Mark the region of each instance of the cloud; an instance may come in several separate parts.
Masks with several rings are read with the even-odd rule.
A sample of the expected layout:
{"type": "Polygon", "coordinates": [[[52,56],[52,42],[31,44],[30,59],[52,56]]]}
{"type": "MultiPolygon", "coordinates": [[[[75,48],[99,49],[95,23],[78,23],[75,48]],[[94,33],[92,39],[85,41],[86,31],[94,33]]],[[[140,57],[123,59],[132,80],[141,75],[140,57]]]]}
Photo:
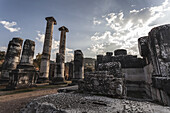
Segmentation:
{"type": "Polygon", "coordinates": [[[45,34],[41,33],[39,32],[41,31],[37,31],[38,34],[37,35],[36,40],[39,42],[44,43],[45,34]]]}
{"type": "Polygon", "coordinates": [[[103,54],[108,51],[112,51],[119,48],[123,49],[127,49],[129,54],[138,54],[138,43],[137,41],[140,37],[148,35],[148,32],[154,27],[170,22],[169,18],[170,4],[168,0],[165,0],[163,3],[158,6],[148,7],[142,8],[138,10],[136,9],[131,10],[127,15],[125,12],[121,11],[117,13],[113,12],[103,16],[101,16],[102,22],[105,21],[105,26],[109,27],[111,29],[103,32],[104,33],[98,32],[97,32],[92,36],[91,37],[92,42],[93,40],[92,46],[87,49],[88,51],[87,53],[90,55],[97,53],[103,54]]]}
{"type": "Polygon", "coordinates": [[[101,21],[97,20],[95,19],[97,18],[93,18],[93,24],[96,25],[100,25],[101,23],[101,21]]]}
{"type": "MultiPolygon", "coordinates": [[[[56,53],[60,52],[59,51],[59,47],[60,41],[58,41],[53,38],[52,41],[52,45],[51,56],[51,60],[55,61],[56,57],[56,53]]],[[[73,49],[67,48],[66,49],[66,53],[65,58],[66,56],[66,61],[71,61],[73,58],[74,57],[73,53],[73,49]]],[[[39,47],[43,47],[44,40],[45,38],[45,34],[44,34],[39,31],[36,32],[38,33],[36,39],[36,40],[42,44],[43,45],[39,47]]]]}
{"type": "Polygon", "coordinates": [[[20,28],[18,27],[13,27],[17,25],[17,23],[15,22],[10,22],[4,21],[0,21],[0,25],[1,23],[5,28],[11,32],[16,32],[20,30],[20,28]]]}
{"type": "Polygon", "coordinates": [[[0,47],[0,51],[7,51],[7,47],[0,47]]]}

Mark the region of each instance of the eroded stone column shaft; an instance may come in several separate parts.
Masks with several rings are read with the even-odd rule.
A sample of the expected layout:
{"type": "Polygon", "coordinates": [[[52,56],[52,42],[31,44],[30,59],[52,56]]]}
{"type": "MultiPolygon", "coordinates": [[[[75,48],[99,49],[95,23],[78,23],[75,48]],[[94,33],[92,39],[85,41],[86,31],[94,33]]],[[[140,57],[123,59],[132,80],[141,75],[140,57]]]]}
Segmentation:
{"type": "Polygon", "coordinates": [[[47,23],[45,37],[43,51],[41,60],[40,73],[40,78],[47,79],[48,79],[49,74],[50,60],[51,52],[52,42],[53,26],[54,25],[56,25],[56,20],[52,17],[46,17],[47,23]]]}
{"type": "Polygon", "coordinates": [[[33,61],[35,46],[35,42],[28,39],[24,42],[24,45],[21,58],[20,65],[33,65],[33,61]]]}
{"type": "Polygon", "coordinates": [[[5,60],[2,66],[2,74],[1,78],[5,78],[9,79],[9,74],[14,68],[15,70],[20,60],[20,56],[22,48],[23,39],[19,38],[14,38],[9,42],[7,52],[5,58],[5,60]]]}
{"type": "Polygon", "coordinates": [[[66,42],[66,32],[69,32],[68,28],[67,28],[64,26],[63,26],[59,28],[59,31],[61,31],[60,40],[59,53],[56,54],[56,63],[55,76],[53,81],[54,85],[55,83],[58,84],[56,83],[61,83],[65,81],[64,75],[65,65],[65,56],[66,42]]]}
{"type": "Polygon", "coordinates": [[[74,70],[73,79],[83,79],[84,77],[84,59],[83,54],[81,50],[75,50],[74,53],[74,70]]]}
{"type": "MultiPolygon", "coordinates": [[[[59,30],[60,32],[61,30],[60,41],[59,53],[63,54],[64,56],[65,57],[66,43],[66,32],[69,32],[68,28],[67,28],[64,26],[60,27],[59,30]]],[[[64,61],[65,59],[64,57],[64,61]]]]}

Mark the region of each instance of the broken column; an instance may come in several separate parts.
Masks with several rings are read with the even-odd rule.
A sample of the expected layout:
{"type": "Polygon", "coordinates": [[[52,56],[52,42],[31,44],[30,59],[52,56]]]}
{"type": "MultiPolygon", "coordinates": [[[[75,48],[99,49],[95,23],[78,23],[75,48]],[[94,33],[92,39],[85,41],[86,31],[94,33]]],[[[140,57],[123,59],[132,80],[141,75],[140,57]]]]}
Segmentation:
{"type": "Polygon", "coordinates": [[[155,101],[157,101],[164,104],[165,105],[169,105],[170,107],[170,87],[169,89],[170,83],[170,78],[169,80],[170,74],[170,24],[165,25],[159,26],[154,28],[150,31],[148,36],[139,38],[138,41],[140,53],[146,60],[146,64],[144,68],[144,70],[146,78],[145,83],[146,83],[145,87],[146,91],[146,94],[155,101]]]}
{"type": "Polygon", "coordinates": [[[98,71],[99,69],[98,70],[98,65],[101,63],[103,63],[103,57],[105,56],[101,55],[97,55],[97,60],[95,64],[95,70],[98,71]]]}
{"type": "Polygon", "coordinates": [[[79,79],[80,80],[84,78],[84,59],[83,54],[81,50],[75,50],[74,53],[74,72],[73,76],[72,83],[77,83],[79,79]]]}
{"type": "Polygon", "coordinates": [[[70,62],[69,63],[69,78],[67,79],[71,80],[73,77],[73,66],[74,62],[72,61],[70,62]]]}
{"type": "Polygon", "coordinates": [[[5,60],[2,66],[2,71],[1,80],[5,80],[4,81],[6,80],[8,83],[9,77],[9,73],[14,69],[16,69],[17,65],[18,64],[20,60],[20,56],[22,47],[23,39],[19,38],[14,38],[9,42],[7,52],[5,58],[5,60]]]}
{"type": "Polygon", "coordinates": [[[149,33],[148,41],[149,45],[150,52],[152,61],[153,67],[154,68],[153,75],[158,76],[170,76],[170,68],[169,70],[170,64],[170,36],[169,38],[170,34],[170,23],[169,25],[165,25],[153,28],[149,33]]]}
{"type": "Polygon", "coordinates": [[[35,42],[31,40],[29,40],[27,39],[24,43],[24,45],[21,58],[20,62],[17,66],[17,69],[11,71],[13,72],[10,73],[9,82],[9,86],[8,84],[7,88],[12,89],[24,88],[31,87],[35,85],[38,77],[38,74],[35,69],[33,65],[33,60],[35,48],[35,42]]]}
{"type": "Polygon", "coordinates": [[[39,79],[38,82],[47,82],[49,78],[49,75],[50,61],[51,52],[52,42],[53,26],[54,25],[56,25],[56,20],[52,17],[48,17],[44,18],[47,20],[47,23],[45,37],[43,51],[41,60],[40,73],[39,79]]]}
{"type": "Polygon", "coordinates": [[[59,31],[61,31],[60,40],[59,53],[56,54],[56,64],[55,75],[52,81],[52,84],[60,84],[65,83],[64,80],[65,82],[64,74],[65,66],[64,62],[65,64],[65,55],[66,41],[66,32],[69,32],[68,28],[67,28],[64,26],[63,26],[59,28],[59,31]]]}

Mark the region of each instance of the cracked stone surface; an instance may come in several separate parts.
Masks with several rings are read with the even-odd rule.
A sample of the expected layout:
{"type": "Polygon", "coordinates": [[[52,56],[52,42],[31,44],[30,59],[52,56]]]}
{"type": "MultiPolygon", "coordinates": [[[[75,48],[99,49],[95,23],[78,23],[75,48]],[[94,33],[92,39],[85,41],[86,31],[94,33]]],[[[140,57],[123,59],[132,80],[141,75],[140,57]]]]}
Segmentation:
{"type": "Polygon", "coordinates": [[[141,101],[135,101],[123,99],[116,99],[107,97],[97,96],[88,95],[83,94],[65,93],[59,93],[57,94],[49,95],[37,98],[26,106],[25,108],[21,109],[20,113],[30,113],[34,112],[43,113],[49,112],[47,113],[170,113],[170,107],[167,107],[159,105],[149,102],[144,101],[140,102],[141,101]]]}

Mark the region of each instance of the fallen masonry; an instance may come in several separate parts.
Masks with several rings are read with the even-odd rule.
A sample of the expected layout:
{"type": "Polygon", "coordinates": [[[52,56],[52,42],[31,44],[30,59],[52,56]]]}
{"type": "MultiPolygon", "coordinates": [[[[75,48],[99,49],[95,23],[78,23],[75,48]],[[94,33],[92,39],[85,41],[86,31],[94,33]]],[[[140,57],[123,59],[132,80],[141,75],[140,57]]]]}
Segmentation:
{"type": "Polygon", "coordinates": [[[170,108],[168,107],[163,106],[148,102],[136,101],[129,100],[123,99],[116,99],[107,97],[81,94],[69,93],[57,93],[59,94],[50,95],[38,98],[29,103],[26,107],[20,110],[20,113],[34,113],[32,112],[49,113],[89,113],[128,113],[168,113],[170,112],[170,108]]]}

